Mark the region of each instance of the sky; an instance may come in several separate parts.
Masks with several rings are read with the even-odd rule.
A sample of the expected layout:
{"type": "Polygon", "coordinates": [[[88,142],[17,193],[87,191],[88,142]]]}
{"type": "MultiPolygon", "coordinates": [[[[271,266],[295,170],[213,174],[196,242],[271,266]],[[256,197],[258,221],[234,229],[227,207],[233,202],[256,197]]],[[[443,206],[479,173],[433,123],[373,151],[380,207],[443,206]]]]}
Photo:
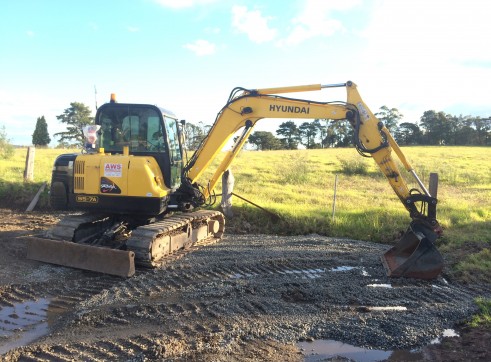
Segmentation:
{"type": "MultiPolygon", "coordinates": [[[[95,112],[97,106],[109,101],[110,93],[116,93],[119,102],[155,104],[173,111],[179,118],[195,124],[212,124],[218,112],[226,102],[232,89],[238,86],[250,89],[311,84],[335,84],[353,80],[366,103],[374,113],[381,107],[397,108],[403,115],[403,122],[417,122],[426,110],[442,111],[454,115],[491,116],[491,2],[486,0],[260,0],[43,0],[1,0],[0,45],[0,123],[13,145],[30,145],[38,116],[45,116],[54,147],[57,143],[53,134],[66,129],[57,119],[72,102],[83,102],[95,112]]],[[[322,101],[346,101],[345,89],[326,89],[321,91],[299,94],[300,98],[322,101]]],[[[283,120],[264,120],[259,122],[255,129],[274,131],[283,120]]]]}

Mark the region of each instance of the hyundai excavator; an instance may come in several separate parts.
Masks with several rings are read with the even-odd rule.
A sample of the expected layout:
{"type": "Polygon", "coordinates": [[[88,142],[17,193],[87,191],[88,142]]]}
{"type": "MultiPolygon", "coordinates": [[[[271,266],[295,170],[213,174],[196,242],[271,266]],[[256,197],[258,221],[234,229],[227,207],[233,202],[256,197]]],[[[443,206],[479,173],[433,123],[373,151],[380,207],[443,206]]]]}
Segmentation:
{"type": "Polygon", "coordinates": [[[214,187],[242,148],[257,122],[263,118],[314,119],[347,120],[354,129],[354,147],[363,156],[372,157],[407,211],[412,221],[403,237],[380,258],[388,276],[433,279],[439,275],[443,267],[443,259],[434,244],[442,230],[436,218],[437,174],[431,174],[429,189],[423,184],[386,127],[374,115],[361,98],[355,83],[350,81],[339,84],[294,86],[288,87],[257,89],[234,88],[207,135],[186,163],[182,124],[172,112],[154,105],[117,103],[113,94],[110,102],[99,107],[86,146],[87,152],[59,155],[54,164],[50,189],[50,203],[55,210],[79,211],[67,216],[41,237],[31,237],[28,243],[28,258],[45,262],[126,277],[135,274],[135,264],[150,267],[158,266],[162,260],[184,248],[222,238],[225,220],[221,212],[199,208],[212,204],[215,198],[214,187]],[[347,101],[323,102],[289,97],[284,94],[317,91],[343,86],[347,93],[347,101]],[[199,182],[204,173],[236,133],[240,134],[233,146],[224,156],[210,179],[199,182]],[[393,157],[394,153],[421,189],[409,189],[393,157]]]}

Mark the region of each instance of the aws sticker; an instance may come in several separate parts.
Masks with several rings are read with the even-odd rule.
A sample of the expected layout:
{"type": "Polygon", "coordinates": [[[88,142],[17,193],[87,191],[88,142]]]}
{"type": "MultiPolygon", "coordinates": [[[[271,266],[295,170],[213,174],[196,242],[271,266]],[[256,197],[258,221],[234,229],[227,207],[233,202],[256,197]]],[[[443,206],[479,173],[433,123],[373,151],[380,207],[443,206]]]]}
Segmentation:
{"type": "Polygon", "coordinates": [[[100,189],[101,193],[121,194],[121,189],[111,180],[105,177],[101,177],[100,189]]]}
{"type": "Polygon", "coordinates": [[[107,177],[122,177],[123,165],[119,163],[105,163],[104,166],[104,176],[107,177]]]}

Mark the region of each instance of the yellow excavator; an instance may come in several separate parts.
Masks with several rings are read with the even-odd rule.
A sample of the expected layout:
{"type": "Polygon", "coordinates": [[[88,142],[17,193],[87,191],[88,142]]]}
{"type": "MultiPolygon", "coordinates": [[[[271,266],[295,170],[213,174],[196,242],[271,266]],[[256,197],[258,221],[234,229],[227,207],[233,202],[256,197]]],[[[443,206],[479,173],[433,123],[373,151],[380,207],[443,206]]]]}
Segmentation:
{"type": "Polygon", "coordinates": [[[206,137],[186,163],[182,122],[170,111],[153,105],[117,103],[113,94],[110,102],[98,108],[95,118],[95,123],[86,130],[86,151],[78,154],[63,154],[56,159],[53,169],[50,191],[50,203],[55,210],[84,211],[66,217],[41,237],[31,237],[28,243],[28,258],[45,262],[127,277],[135,273],[135,264],[150,267],[158,266],[160,261],[180,249],[223,237],[225,221],[221,212],[198,208],[214,203],[214,186],[244,145],[257,122],[262,118],[315,119],[348,120],[354,130],[354,146],[361,155],[373,158],[408,212],[412,220],[404,236],[380,258],[388,276],[433,279],[439,275],[443,267],[443,259],[434,244],[442,230],[436,218],[437,175],[432,173],[428,190],[421,181],[386,127],[374,115],[362,100],[355,84],[349,81],[341,84],[295,86],[260,89],[234,88],[206,137]],[[315,91],[343,86],[347,92],[347,102],[323,102],[288,97],[283,94],[315,91]],[[198,183],[203,173],[238,131],[239,135],[233,146],[224,156],[210,179],[198,183]],[[394,160],[393,153],[415,180],[421,189],[409,189],[394,160]]]}

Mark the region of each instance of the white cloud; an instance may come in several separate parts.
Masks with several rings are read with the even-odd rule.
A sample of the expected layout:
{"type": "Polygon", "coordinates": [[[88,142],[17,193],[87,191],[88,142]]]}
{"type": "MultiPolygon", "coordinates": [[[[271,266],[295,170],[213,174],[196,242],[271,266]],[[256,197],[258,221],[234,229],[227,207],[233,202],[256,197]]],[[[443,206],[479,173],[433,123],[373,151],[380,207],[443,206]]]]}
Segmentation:
{"type": "Polygon", "coordinates": [[[216,48],[215,44],[211,43],[206,40],[202,40],[200,39],[198,40],[197,40],[193,43],[189,43],[184,45],[184,48],[188,49],[195,53],[197,56],[201,56],[210,55],[215,53],[216,48]]]}
{"type": "Polygon", "coordinates": [[[0,127],[5,126],[7,135],[14,145],[27,145],[31,144],[32,138],[32,133],[34,132],[36,121],[38,117],[44,116],[48,124],[48,131],[53,142],[55,141],[53,134],[65,130],[65,127],[57,121],[56,115],[61,114],[64,108],[62,103],[58,99],[54,99],[50,96],[43,94],[26,91],[20,93],[12,92],[12,90],[0,89],[0,127]]]}
{"type": "Polygon", "coordinates": [[[128,26],[127,29],[130,32],[139,32],[140,29],[137,27],[132,26],[128,26]]]}
{"type": "Polygon", "coordinates": [[[26,30],[26,34],[28,37],[32,37],[36,35],[35,34],[33,31],[29,30],[27,32],[26,30]]]}
{"type": "Polygon", "coordinates": [[[277,44],[281,46],[288,45],[296,45],[308,39],[319,36],[328,37],[338,32],[346,31],[341,21],[333,18],[333,11],[345,11],[353,8],[360,4],[360,0],[332,0],[328,1],[320,0],[306,0],[303,9],[298,16],[292,19],[293,28],[288,36],[277,44]]]}
{"type": "Polygon", "coordinates": [[[402,46],[408,51],[398,56],[421,57],[436,59],[452,59],[458,61],[467,59],[475,61],[491,59],[491,48],[482,42],[491,32],[491,23],[488,15],[491,10],[491,2],[479,0],[471,0],[450,2],[442,0],[425,1],[419,0],[414,0],[410,2],[400,0],[382,1],[375,10],[371,25],[364,33],[376,50],[381,50],[382,47],[388,50],[387,55],[393,58],[395,54],[389,50],[392,45],[402,46]]]}
{"type": "Polygon", "coordinates": [[[221,30],[220,28],[216,27],[206,27],[204,30],[206,34],[210,34],[215,35],[220,34],[221,30]]]}
{"type": "Polygon", "coordinates": [[[211,3],[217,1],[215,0],[154,0],[155,2],[164,7],[166,7],[176,9],[187,8],[192,7],[196,5],[203,5],[211,3]]]}
{"type": "Polygon", "coordinates": [[[427,1],[419,0],[408,1],[391,0],[378,2],[372,14],[368,28],[362,34],[366,49],[359,50],[359,58],[363,60],[358,69],[360,84],[376,84],[381,93],[385,93],[385,104],[395,106],[397,102],[405,102],[405,106],[413,108],[421,115],[424,110],[450,111],[459,108],[462,113],[478,115],[474,111],[489,103],[488,99],[491,92],[491,48],[486,46],[491,29],[491,23],[488,19],[491,8],[491,2],[476,0],[455,1],[451,2],[440,0],[427,1]]]}
{"type": "Polygon", "coordinates": [[[250,40],[256,43],[261,43],[273,40],[277,34],[277,30],[269,27],[268,22],[273,18],[263,16],[259,10],[253,10],[249,11],[246,6],[233,6],[232,11],[232,24],[239,32],[244,33],[248,36],[250,40]]]}

